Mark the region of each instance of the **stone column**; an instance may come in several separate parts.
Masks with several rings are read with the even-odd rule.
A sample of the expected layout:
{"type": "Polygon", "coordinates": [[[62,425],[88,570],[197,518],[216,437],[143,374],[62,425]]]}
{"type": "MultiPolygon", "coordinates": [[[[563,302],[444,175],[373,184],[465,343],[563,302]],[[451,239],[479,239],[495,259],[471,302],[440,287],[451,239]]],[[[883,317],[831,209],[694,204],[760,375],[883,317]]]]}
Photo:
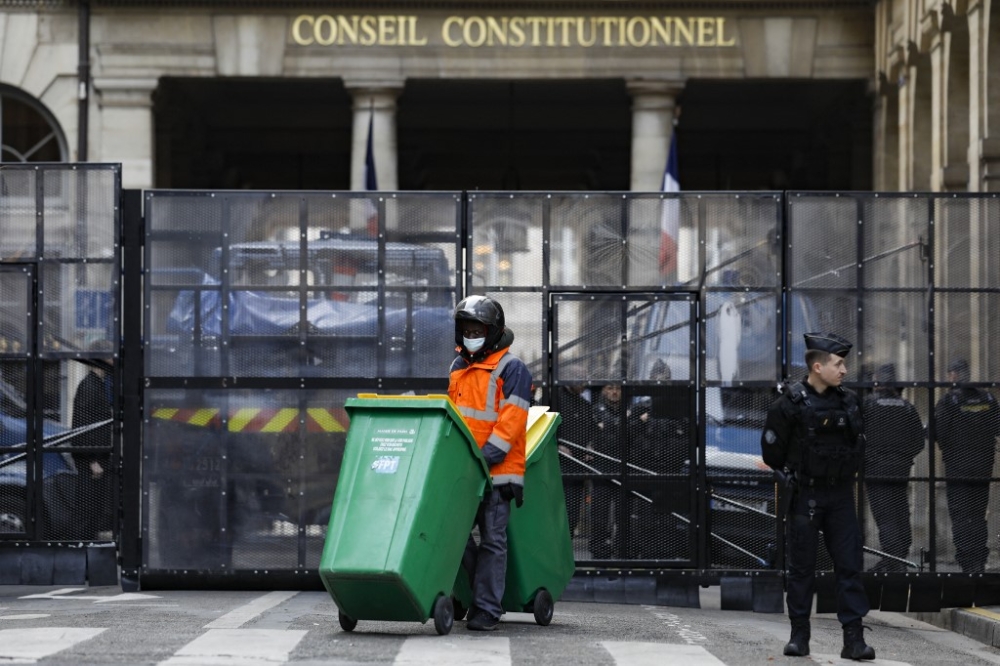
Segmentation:
{"type": "Polygon", "coordinates": [[[153,188],[153,149],[152,94],[157,86],[157,80],[152,78],[95,78],[93,83],[97,98],[98,116],[97,124],[98,145],[91,148],[91,160],[99,162],[118,162],[122,164],[122,188],[153,188]]]}
{"type": "Polygon", "coordinates": [[[931,191],[940,192],[943,188],[942,175],[946,160],[947,113],[946,115],[947,101],[945,97],[945,83],[946,79],[945,68],[944,46],[942,37],[939,33],[932,41],[930,53],[931,99],[930,117],[931,121],[929,185],[931,191]]]}
{"type": "Polygon", "coordinates": [[[899,92],[897,80],[890,81],[886,73],[881,73],[875,107],[875,120],[874,189],[880,191],[892,191],[898,189],[899,179],[899,92]]]}
{"type": "Polygon", "coordinates": [[[981,187],[980,143],[984,136],[982,119],[984,112],[982,92],[983,92],[984,76],[982,69],[984,64],[982,49],[983,11],[981,3],[973,2],[968,9],[969,45],[969,129],[968,166],[968,191],[980,191],[981,187]]]}
{"type": "Polygon", "coordinates": [[[378,189],[382,191],[398,190],[398,161],[396,127],[397,98],[402,91],[402,82],[363,85],[346,82],[346,86],[353,99],[353,120],[351,166],[351,190],[365,190],[364,170],[368,135],[369,121],[372,120],[373,150],[378,189]]]}
{"type": "Polygon", "coordinates": [[[673,123],[676,111],[676,98],[683,89],[683,85],[675,82],[637,80],[627,82],[627,88],[633,99],[631,159],[631,191],[660,191],[670,142],[673,132],[673,123]]]}

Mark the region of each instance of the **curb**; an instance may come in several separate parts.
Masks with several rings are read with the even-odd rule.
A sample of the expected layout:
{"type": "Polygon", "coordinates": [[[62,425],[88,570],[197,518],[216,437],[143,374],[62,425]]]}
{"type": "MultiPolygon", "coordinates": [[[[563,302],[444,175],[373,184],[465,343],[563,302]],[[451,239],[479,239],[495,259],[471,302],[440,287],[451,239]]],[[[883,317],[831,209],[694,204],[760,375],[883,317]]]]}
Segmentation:
{"type": "Polygon", "coordinates": [[[950,630],[992,647],[1000,647],[1000,612],[986,608],[955,608],[934,612],[908,613],[906,615],[935,626],[950,630]]]}

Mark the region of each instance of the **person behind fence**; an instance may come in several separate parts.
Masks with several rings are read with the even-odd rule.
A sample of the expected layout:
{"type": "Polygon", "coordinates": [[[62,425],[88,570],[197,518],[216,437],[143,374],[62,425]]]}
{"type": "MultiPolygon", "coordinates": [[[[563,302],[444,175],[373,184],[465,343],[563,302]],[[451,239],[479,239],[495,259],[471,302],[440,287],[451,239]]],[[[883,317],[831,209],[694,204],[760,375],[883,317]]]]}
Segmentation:
{"type": "Polygon", "coordinates": [[[769,409],[761,439],[763,460],[787,482],[785,495],[790,495],[787,513],[787,559],[786,600],[791,627],[791,636],[783,651],[786,656],[805,656],[809,654],[810,618],[815,590],[815,572],[819,534],[823,532],[825,545],[833,561],[836,580],[837,615],[843,629],[842,658],[858,660],[875,658],[874,649],[864,642],[862,619],[870,609],[862,578],[863,544],[855,505],[854,486],[863,459],[864,427],[860,404],[855,394],[841,385],[846,373],[845,359],[852,346],[846,339],[831,333],[806,333],[805,337],[807,376],[805,380],[790,382],[769,409]]]}
{"type": "Polygon", "coordinates": [[[527,417],[531,399],[532,378],[526,365],[509,351],[515,335],[505,324],[504,310],[497,301],[487,296],[473,295],[462,300],[454,310],[456,350],[459,354],[451,364],[448,393],[467,423],[488,464],[492,480],[492,490],[486,492],[477,509],[474,526],[478,527],[479,543],[470,535],[462,563],[471,583],[473,595],[466,628],[476,631],[491,631],[497,628],[503,609],[501,603],[505,588],[507,556],[507,528],[513,500],[520,507],[524,497],[524,484],[527,417]]]}
{"type": "MultiPolygon", "coordinates": [[[[78,385],[73,401],[72,428],[81,432],[72,439],[72,447],[92,449],[72,453],[77,472],[77,480],[75,505],[79,515],[77,523],[73,528],[73,536],[88,539],[97,538],[100,533],[112,530],[112,471],[110,467],[110,453],[113,436],[113,401],[114,397],[111,368],[112,358],[96,360],[78,385]]],[[[109,353],[112,349],[111,342],[101,340],[91,345],[90,351],[109,353]]]]}
{"type": "MultiPolygon", "coordinates": [[[[596,473],[605,475],[620,474],[621,466],[620,458],[621,440],[625,435],[621,384],[608,384],[603,386],[595,406],[595,423],[597,429],[594,436],[594,455],[592,465],[596,473]]],[[[591,521],[590,549],[593,559],[609,559],[617,552],[615,515],[617,511],[616,501],[619,496],[616,484],[610,479],[594,479],[591,494],[591,521]]]]}
{"type": "Polygon", "coordinates": [[[864,473],[869,505],[878,530],[881,550],[889,557],[884,557],[872,568],[876,572],[902,572],[906,570],[905,559],[908,555],[912,540],[908,491],[908,477],[915,457],[925,446],[924,426],[914,405],[902,396],[901,389],[886,385],[896,381],[895,364],[880,365],[873,376],[876,383],[874,391],[865,398],[863,405],[866,444],[864,473]]]}
{"type": "Polygon", "coordinates": [[[946,493],[957,562],[964,573],[984,572],[989,552],[988,541],[987,512],[996,443],[1000,430],[1000,407],[995,397],[984,389],[960,385],[971,381],[970,367],[966,359],[957,359],[948,365],[948,379],[954,386],[938,402],[935,408],[936,439],[941,450],[947,482],[946,493]]]}
{"type": "MultiPolygon", "coordinates": [[[[593,448],[593,438],[595,430],[594,407],[590,400],[590,392],[580,379],[564,382],[558,389],[556,399],[556,408],[562,418],[558,428],[560,467],[563,474],[586,474],[593,458],[586,450],[593,448]]],[[[585,481],[564,479],[563,483],[568,516],[570,536],[574,535],[578,527],[585,504],[585,481]]]]}

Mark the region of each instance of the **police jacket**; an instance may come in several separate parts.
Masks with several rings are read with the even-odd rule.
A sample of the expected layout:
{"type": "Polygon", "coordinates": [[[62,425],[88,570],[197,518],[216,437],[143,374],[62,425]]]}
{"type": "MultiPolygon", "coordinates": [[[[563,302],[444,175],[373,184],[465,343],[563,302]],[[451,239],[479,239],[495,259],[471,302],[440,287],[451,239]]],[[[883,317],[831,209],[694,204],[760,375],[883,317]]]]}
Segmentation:
{"type": "Polygon", "coordinates": [[[484,450],[488,444],[504,455],[489,466],[494,486],[510,483],[523,486],[524,482],[527,415],[531,398],[531,377],[525,363],[508,352],[513,339],[513,333],[508,330],[504,332],[498,349],[476,362],[460,355],[451,364],[448,393],[467,423],[479,447],[484,450]]]}
{"type": "Polygon", "coordinates": [[[992,394],[979,388],[955,388],[944,395],[935,407],[936,434],[948,476],[989,478],[991,476],[996,438],[1000,433],[1000,407],[992,394]]]}
{"type": "MultiPolygon", "coordinates": [[[[108,374],[103,376],[92,370],[80,381],[73,402],[72,428],[77,429],[96,423],[113,420],[113,396],[111,390],[111,378],[108,374]]],[[[94,451],[74,453],[73,458],[78,468],[93,461],[104,461],[110,453],[113,433],[113,425],[109,423],[102,426],[91,429],[73,438],[72,445],[76,447],[106,447],[106,451],[94,451]]]]}
{"type": "Polygon", "coordinates": [[[880,389],[865,398],[863,410],[865,423],[866,448],[865,455],[865,477],[908,477],[914,457],[925,447],[924,426],[914,405],[904,398],[895,389],[880,389]]]}
{"type": "Polygon", "coordinates": [[[864,427],[859,402],[855,393],[843,387],[831,387],[819,394],[806,380],[788,385],[769,410],[761,440],[762,456],[766,464],[776,470],[787,469],[799,473],[800,477],[827,477],[830,482],[842,483],[851,481],[860,468],[863,454],[863,437],[864,427]]]}

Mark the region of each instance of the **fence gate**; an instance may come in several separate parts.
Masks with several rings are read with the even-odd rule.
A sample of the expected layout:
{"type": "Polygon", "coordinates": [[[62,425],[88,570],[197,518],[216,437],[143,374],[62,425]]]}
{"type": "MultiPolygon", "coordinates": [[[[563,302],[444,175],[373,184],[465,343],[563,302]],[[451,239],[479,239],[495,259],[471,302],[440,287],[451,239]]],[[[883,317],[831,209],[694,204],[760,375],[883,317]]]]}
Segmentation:
{"type": "Polygon", "coordinates": [[[119,434],[113,424],[120,421],[118,367],[120,264],[117,237],[120,219],[120,169],[119,165],[5,164],[0,174],[0,584],[117,584],[117,567],[119,434]]]}
{"type": "Polygon", "coordinates": [[[705,513],[707,498],[694,418],[697,353],[697,297],[693,294],[590,294],[552,293],[551,298],[553,354],[553,405],[562,415],[559,443],[575,556],[578,561],[641,561],[667,567],[693,568],[699,560],[698,527],[705,513]]]}

